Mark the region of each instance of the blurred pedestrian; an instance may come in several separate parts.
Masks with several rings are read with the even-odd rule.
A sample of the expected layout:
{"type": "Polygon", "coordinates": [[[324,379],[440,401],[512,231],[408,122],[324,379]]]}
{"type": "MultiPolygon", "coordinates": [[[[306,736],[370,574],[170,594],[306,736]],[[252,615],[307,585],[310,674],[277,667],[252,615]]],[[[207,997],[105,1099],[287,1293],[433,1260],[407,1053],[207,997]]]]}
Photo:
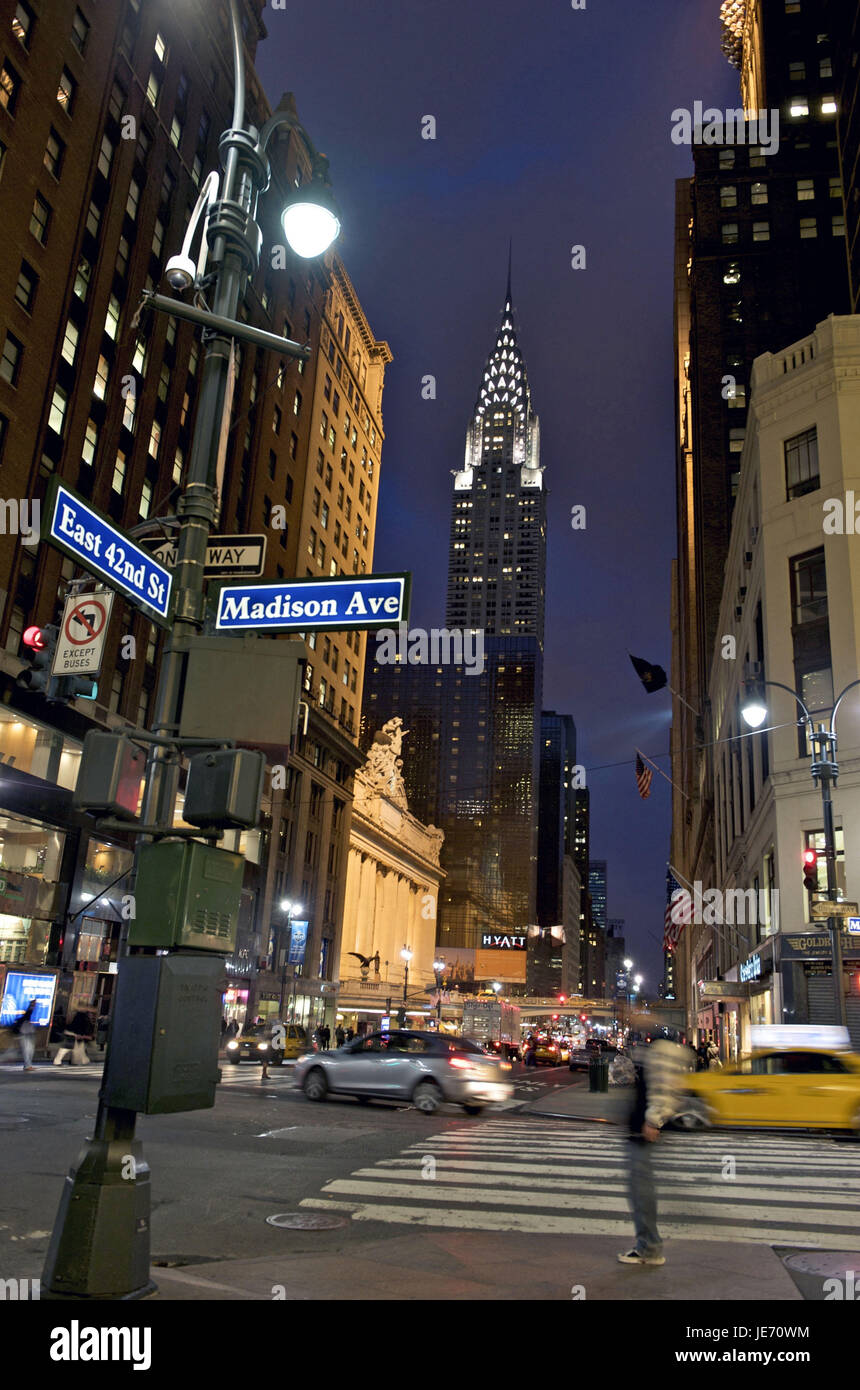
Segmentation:
{"type": "Polygon", "coordinates": [[[12,1032],[17,1036],[22,1058],[24,1071],[34,1071],[32,1063],[35,1045],[35,1025],[33,1021],[33,1014],[35,1010],[37,1001],[32,998],[23,1013],[12,1025],[12,1032]]]}
{"type": "Polygon", "coordinates": [[[722,1069],[722,1064],[718,1047],[715,1040],[712,1039],[707,1048],[707,1066],[708,1070],[713,1070],[722,1069]]]}
{"type": "Polygon", "coordinates": [[[351,1026],[346,1029],[346,1041],[351,1042],[356,1034],[351,1026]]]}
{"type": "Polygon", "coordinates": [[[346,1039],[346,1035],[341,1024],[336,1027],[335,1034],[336,1046],[339,1048],[343,1046],[346,1039]]]}
{"type": "Polygon", "coordinates": [[[634,1098],[629,1120],[629,1195],[636,1236],[635,1245],[616,1257],[622,1264],[658,1266],[665,1263],[657,1221],[657,1200],[653,1169],[653,1145],[658,1140],[661,1128],[676,1114],[681,1081],[687,1069],[684,1051],[678,1044],[658,1039],[634,1054],[635,1078],[634,1098]]]}
{"type": "Polygon", "coordinates": [[[53,1065],[57,1066],[62,1065],[67,1055],[71,1052],[70,1065],[85,1065],[89,1060],[84,1043],[93,1037],[93,1031],[90,1019],[83,1010],[79,1010],[64,1031],[62,1043],[53,1060],[53,1065]]]}

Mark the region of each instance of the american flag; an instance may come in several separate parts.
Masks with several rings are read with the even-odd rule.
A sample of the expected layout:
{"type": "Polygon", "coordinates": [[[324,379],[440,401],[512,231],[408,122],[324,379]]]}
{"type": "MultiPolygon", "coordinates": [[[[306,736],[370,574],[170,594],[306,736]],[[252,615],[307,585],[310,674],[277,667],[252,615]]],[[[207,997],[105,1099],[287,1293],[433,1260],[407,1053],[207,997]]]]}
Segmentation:
{"type": "Polygon", "coordinates": [[[653,774],[650,768],[646,766],[638,749],[636,751],[636,759],[635,772],[638,790],[641,798],[646,800],[649,796],[653,774]]]}
{"type": "Polygon", "coordinates": [[[667,902],[664,920],[664,951],[672,951],[676,948],[683,926],[689,924],[692,917],[692,900],[689,891],[681,887],[671,870],[667,874],[667,902]]]}

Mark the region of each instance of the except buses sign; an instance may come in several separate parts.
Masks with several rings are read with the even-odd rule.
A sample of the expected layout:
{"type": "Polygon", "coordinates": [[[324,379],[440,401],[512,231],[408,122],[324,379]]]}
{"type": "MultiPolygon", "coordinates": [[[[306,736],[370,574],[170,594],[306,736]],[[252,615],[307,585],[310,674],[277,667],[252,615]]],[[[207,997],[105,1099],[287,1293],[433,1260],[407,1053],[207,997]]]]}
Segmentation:
{"type": "Polygon", "coordinates": [[[43,538],[67,554],[84,568],[101,578],[142,610],[155,622],[165,626],[170,623],[173,575],[115,527],[108,518],[80,498],[55,478],[48,491],[43,538]]]}
{"type": "Polygon", "coordinates": [[[289,582],[224,585],[220,588],[215,625],[218,631],[299,631],[360,629],[365,630],[393,627],[408,618],[410,576],[406,574],[295,580],[289,582]]]}

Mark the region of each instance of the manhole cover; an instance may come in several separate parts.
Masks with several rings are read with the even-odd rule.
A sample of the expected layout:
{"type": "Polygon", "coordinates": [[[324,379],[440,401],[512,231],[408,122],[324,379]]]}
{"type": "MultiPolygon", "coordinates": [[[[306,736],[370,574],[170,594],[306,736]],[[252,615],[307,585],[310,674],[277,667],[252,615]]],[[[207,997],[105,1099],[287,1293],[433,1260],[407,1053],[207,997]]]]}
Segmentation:
{"type": "Polygon", "coordinates": [[[332,1229],[346,1225],[347,1221],[343,1217],[319,1213],[285,1213],[272,1216],[266,1219],[267,1223],[277,1227],[304,1230],[317,1230],[332,1229]]]}
{"type": "Polygon", "coordinates": [[[834,1278],[845,1280],[848,1270],[860,1270],[860,1252],[836,1251],[807,1251],[786,1257],[783,1263],[794,1273],[813,1276],[823,1279],[834,1278]]]}

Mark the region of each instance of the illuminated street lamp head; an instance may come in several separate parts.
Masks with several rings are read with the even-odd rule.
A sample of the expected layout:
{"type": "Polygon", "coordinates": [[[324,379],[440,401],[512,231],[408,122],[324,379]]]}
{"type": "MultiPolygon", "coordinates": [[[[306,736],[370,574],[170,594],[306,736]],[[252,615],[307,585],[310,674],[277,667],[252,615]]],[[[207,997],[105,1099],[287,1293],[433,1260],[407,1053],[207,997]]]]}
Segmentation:
{"type": "Polygon", "coordinates": [[[333,244],[340,232],[341,225],[337,207],[327,178],[328,164],[324,156],[320,156],[315,163],[312,181],[296,191],[282,213],[282,222],[286,239],[292,250],[300,257],[310,259],[320,256],[333,244]]]}
{"type": "Polygon", "coordinates": [[[413,956],[413,952],[409,948],[405,946],[400,952],[400,956],[407,964],[411,960],[413,956]]]}
{"type": "Polygon", "coordinates": [[[630,971],[633,966],[633,961],[629,958],[625,958],[623,963],[625,970],[630,971]]]}
{"type": "Polygon", "coordinates": [[[758,729],[764,724],[768,713],[766,706],[759,695],[754,694],[743,704],[741,712],[744,720],[751,729],[758,729]]]}
{"type": "Polygon", "coordinates": [[[758,729],[765,723],[768,713],[765,701],[760,667],[754,666],[748,673],[743,685],[742,693],[741,714],[748,727],[752,729],[758,729]]]}
{"type": "Polygon", "coordinates": [[[498,993],[502,987],[499,982],[494,982],[492,987],[494,991],[498,993]]]}
{"type": "Polygon", "coordinates": [[[644,977],[640,974],[638,974],[634,977],[634,981],[637,987],[641,986],[644,977]]]}
{"type": "Polygon", "coordinates": [[[445,962],[437,959],[433,963],[433,968],[434,972],[439,973],[443,972],[445,968],[445,962]]]}

